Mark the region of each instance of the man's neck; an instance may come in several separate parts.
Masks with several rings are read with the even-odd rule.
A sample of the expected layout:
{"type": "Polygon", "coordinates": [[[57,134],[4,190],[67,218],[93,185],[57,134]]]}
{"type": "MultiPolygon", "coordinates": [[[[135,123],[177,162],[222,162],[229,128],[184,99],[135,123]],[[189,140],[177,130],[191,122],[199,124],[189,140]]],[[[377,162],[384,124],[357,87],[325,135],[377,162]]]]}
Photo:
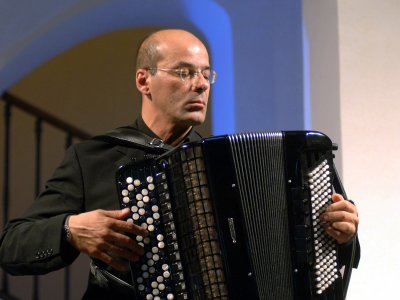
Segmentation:
{"type": "Polygon", "coordinates": [[[150,130],[154,133],[167,144],[174,146],[180,144],[185,137],[190,131],[192,128],[192,126],[181,127],[176,125],[171,124],[167,122],[163,122],[162,120],[158,120],[155,118],[150,118],[145,115],[142,115],[143,120],[150,130]]]}

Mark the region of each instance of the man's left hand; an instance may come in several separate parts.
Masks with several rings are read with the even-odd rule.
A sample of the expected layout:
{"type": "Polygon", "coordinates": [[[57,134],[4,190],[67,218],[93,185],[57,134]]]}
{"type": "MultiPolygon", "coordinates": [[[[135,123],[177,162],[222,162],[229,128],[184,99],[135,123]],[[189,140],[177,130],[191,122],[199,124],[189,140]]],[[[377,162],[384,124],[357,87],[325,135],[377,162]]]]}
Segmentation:
{"type": "Polygon", "coordinates": [[[352,239],[356,233],[359,222],[359,220],[356,206],[348,201],[344,200],[343,196],[336,194],[332,194],[332,201],[333,203],[329,205],[324,213],[320,217],[321,221],[325,223],[324,226],[326,233],[332,237],[340,244],[346,243],[352,239]]]}

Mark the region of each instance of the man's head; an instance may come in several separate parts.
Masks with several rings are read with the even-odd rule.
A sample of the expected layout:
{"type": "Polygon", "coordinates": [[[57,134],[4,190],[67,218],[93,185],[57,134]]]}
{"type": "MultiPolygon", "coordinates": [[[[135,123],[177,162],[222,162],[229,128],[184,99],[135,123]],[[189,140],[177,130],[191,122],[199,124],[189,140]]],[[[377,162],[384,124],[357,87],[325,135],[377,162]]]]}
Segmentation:
{"type": "Polygon", "coordinates": [[[201,124],[205,119],[210,87],[210,78],[213,74],[210,68],[208,52],[203,43],[196,37],[187,31],[175,29],[157,31],[144,40],[139,49],[136,70],[136,85],[142,95],[142,117],[152,130],[156,126],[164,126],[174,129],[182,129],[201,124]]]}

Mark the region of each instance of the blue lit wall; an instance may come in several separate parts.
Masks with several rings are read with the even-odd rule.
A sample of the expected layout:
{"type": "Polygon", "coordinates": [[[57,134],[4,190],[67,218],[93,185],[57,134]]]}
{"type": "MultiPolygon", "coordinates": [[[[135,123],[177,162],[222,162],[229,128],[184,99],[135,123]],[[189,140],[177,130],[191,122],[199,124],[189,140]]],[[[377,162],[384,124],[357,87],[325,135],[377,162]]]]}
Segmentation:
{"type": "Polygon", "coordinates": [[[139,1],[135,0],[94,1],[81,3],[83,1],[40,0],[30,9],[26,9],[27,1],[10,2],[1,10],[0,26],[0,91],[6,90],[36,67],[69,48],[86,40],[105,33],[121,29],[148,26],[180,27],[193,31],[202,37],[209,46],[213,66],[218,72],[218,82],[214,85],[211,99],[213,134],[265,129],[300,129],[306,127],[307,105],[304,101],[305,90],[303,82],[307,82],[307,66],[303,67],[303,38],[301,1],[295,0],[232,1],[190,0],[186,1],[168,0],[139,1]]]}

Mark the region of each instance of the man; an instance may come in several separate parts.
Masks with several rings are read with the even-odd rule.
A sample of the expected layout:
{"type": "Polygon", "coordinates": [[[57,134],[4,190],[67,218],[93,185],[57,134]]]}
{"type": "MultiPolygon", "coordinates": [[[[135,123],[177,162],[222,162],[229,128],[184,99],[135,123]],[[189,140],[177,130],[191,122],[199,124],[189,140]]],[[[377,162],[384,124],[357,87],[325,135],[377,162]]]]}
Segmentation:
{"type": "MultiPolygon", "coordinates": [[[[125,261],[137,261],[144,251],[136,241],[128,237],[127,232],[145,237],[147,233],[144,228],[123,221],[129,214],[129,209],[120,210],[115,183],[115,174],[117,167],[132,160],[139,161],[154,154],[151,149],[135,148],[112,144],[98,139],[93,139],[71,147],[68,151],[64,161],[49,181],[46,188],[23,218],[12,220],[6,228],[1,240],[0,257],[1,266],[10,273],[18,275],[31,274],[43,274],[67,266],[83,251],[96,261],[92,264],[88,287],[84,299],[103,299],[128,297],[131,292],[130,288],[124,281],[129,283],[130,278],[125,261]]],[[[201,124],[205,118],[210,88],[215,79],[216,74],[210,67],[207,49],[201,41],[189,32],[169,29],[156,32],[149,36],[140,47],[137,59],[136,84],[142,95],[142,108],[141,115],[132,126],[127,128],[133,135],[136,129],[152,138],[158,139],[171,146],[175,146],[183,142],[195,140],[201,138],[192,127],[201,124]]],[[[326,231],[340,243],[345,243],[351,240],[356,232],[358,222],[357,211],[354,205],[344,199],[339,195],[334,195],[332,204],[322,218],[328,225],[326,231]]]]}

